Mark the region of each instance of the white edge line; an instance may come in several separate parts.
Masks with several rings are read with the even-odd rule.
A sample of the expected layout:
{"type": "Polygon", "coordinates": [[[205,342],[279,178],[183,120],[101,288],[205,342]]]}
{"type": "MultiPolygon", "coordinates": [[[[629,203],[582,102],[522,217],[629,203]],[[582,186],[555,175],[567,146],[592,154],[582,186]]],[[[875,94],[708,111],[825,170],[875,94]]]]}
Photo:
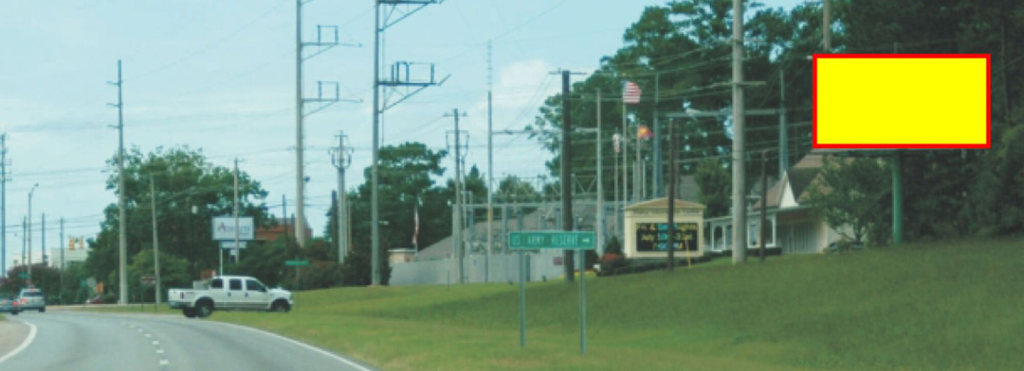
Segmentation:
{"type": "Polygon", "coordinates": [[[374,371],[372,369],[330,352],[314,346],[267,331],[250,327],[230,323],[215,321],[206,321],[209,323],[214,323],[243,329],[263,334],[292,344],[297,345],[321,354],[339,361],[362,371],[374,371]]]}
{"type": "Polygon", "coordinates": [[[17,321],[27,325],[31,328],[29,334],[23,342],[16,348],[4,356],[0,357],[0,364],[15,356],[29,346],[33,342],[37,332],[37,327],[34,325],[25,321],[18,319],[14,319],[17,321]]]}

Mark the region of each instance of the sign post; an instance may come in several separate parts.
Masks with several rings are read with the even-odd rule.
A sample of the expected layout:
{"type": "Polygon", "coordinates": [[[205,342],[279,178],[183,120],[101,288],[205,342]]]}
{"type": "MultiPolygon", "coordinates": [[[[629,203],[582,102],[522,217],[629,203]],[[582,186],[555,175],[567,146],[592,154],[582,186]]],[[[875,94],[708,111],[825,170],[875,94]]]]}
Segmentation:
{"type": "Polygon", "coordinates": [[[296,276],[295,280],[296,286],[296,291],[299,287],[299,281],[300,267],[309,265],[309,260],[298,260],[297,258],[293,260],[286,260],[285,265],[288,266],[294,266],[296,270],[296,276]]]}
{"type": "Polygon", "coordinates": [[[520,346],[525,348],[526,328],[526,305],[525,274],[526,270],[525,255],[526,250],[554,249],[563,250],[579,250],[578,257],[578,265],[580,269],[580,278],[579,282],[580,294],[580,350],[582,355],[586,353],[586,328],[585,263],[585,251],[596,249],[596,237],[594,232],[568,231],[533,231],[531,232],[510,232],[508,245],[510,249],[519,251],[520,278],[520,346]]]}

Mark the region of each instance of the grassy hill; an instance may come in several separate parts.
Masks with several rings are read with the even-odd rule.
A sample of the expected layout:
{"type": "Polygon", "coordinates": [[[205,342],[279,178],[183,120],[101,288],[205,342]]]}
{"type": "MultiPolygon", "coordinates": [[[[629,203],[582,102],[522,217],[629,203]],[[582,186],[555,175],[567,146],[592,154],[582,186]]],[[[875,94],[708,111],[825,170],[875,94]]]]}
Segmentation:
{"type": "Polygon", "coordinates": [[[214,319],[260,327],[318,344],[385,369],[926,369],[1018,369],[1024,362],[1024,249],[1019,239],[906,246],[838,255],[788,256],[736,267],[723,260],[670,273],[662,271],[626,276],[588,279],[588,355],[578,355],[578,286],[556,282],[532,284],[528,291],[528,348],[518,348],[517,289],[509,284],[338,289],[299,293],[297,310],[285,316],[260,313],[216,313],[214,319]]]}

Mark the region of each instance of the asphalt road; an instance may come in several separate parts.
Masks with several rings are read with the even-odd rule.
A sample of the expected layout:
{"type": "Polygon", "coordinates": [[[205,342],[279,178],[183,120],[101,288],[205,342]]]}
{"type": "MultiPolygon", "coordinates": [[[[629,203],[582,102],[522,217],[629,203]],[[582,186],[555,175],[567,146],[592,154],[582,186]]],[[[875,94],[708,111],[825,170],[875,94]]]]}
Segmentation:
{"type": "Polygon", "coordinates": [[[210,321],[174,317],[170,316],[84,313],[71,311],[49,311],[45,313],[23,313],[17,317],[7,316],[8,320],[21,320],[36,327],[35,338],[18,353],[0,362],[0,370],[74,370],[78,371],[151,370],[214,370],[218,371],[241,370],[369,370],[365,366],[319,349],[288,339],[253,329],[210,321]]]}

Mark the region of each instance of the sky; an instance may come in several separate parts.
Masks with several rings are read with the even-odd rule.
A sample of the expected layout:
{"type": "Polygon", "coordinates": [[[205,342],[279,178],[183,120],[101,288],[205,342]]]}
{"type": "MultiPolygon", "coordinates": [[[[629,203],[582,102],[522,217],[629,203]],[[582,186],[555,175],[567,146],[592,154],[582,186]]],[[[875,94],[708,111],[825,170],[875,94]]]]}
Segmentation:
{"type": "MultiPolygon", "coordinates": [[[[38,251],[42,239],[41,214],[46,213],[46,248],[59,248],[59,218],[65,218],[65,236],[95,237],[105,206],[116,202],[116,195],[105,187],[107,161],[117,150],[116,112],[117,90],[106,82],[117,80],[117,61],[122,59],[125,145],[145,152],[183,145],[202,150],[212,164],[231,168],[234,159],[270,193],[265,203],[278,216],[283,194],[292,213],[295,205],[295,1],[282,0],[53,0],[19,1],[0,1],[0,128],[7,136],[6,242],[9,262],[20,256],[22,218],[28,214],[28,194],[33,185],[32,246],[38,251]]],[[[383,66],[399,61],[434,63],[438,79],[451,75],[442,86],[431,87],[388,110],[383,118],[383,145],[419,140],[433,149],[447,149],[446,132],[453,129],[453,120],[443,116],[456,108],[467,114],[459,124],[469,135],[467,163],[487,172],[487,90],[492,85],[494,130],[519,129],[531,122],[542,102],[559,89],[559,79],[549,73],[562,69],[586,72],[594,70],[602,56],[613,54],[622,44],[623,31],[638,19],[645,6],[662,5],[666,0],[449,0],[427,7],[389,28],[383,38],[383,66]],[[489,59],[487,41],[493,45],[489,59]]],[[[315,0],[303,5],[302,32],[305,43],[316,39],[316,25],[337,25],[343,46],[328,49],[304,63],[304,95],[315,98],[317,81],[337,81],[344,100],[305,119],[306,215],[315,234],[321,236],[337,174],[327,150],[337,145],[339,132],[344,131],[354,152],[345,183],[350,190],[363,183],[363,169],[370,165],[372,136],[373,0],[315,0]]],[[[512,175],[530,179],[545,173],[544,162],[552,156],[527,137],[494,136],[494,179],[512,175]]],[[[765,0],[766,6],[790,8],[804,0],[765,0]]],[[[452,169],[450,156],[443,165],[452,169]]]]}

